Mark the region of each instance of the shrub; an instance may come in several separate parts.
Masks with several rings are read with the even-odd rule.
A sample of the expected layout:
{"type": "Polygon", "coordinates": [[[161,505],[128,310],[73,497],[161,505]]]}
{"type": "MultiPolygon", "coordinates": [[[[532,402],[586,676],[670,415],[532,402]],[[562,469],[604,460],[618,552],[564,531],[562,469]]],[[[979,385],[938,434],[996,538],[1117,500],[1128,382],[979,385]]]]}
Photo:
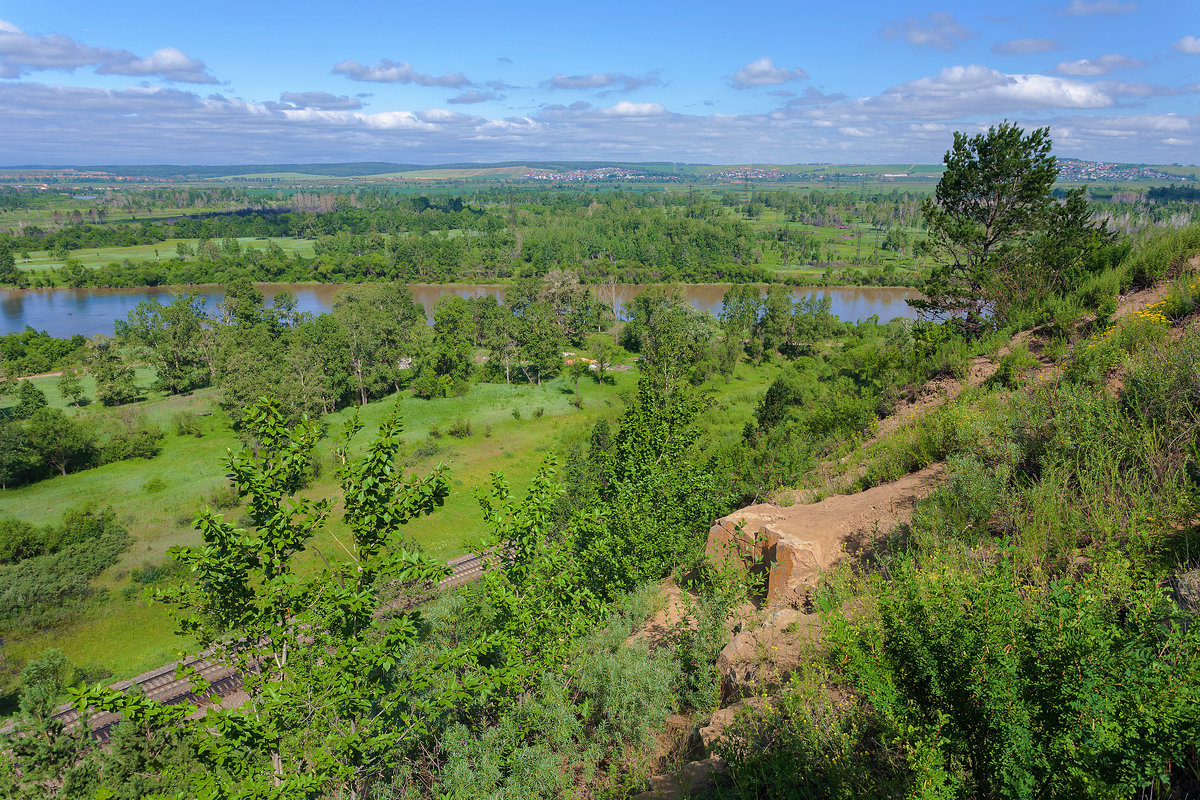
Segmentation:
{"type": "Polygon", "coordinates": [[[132,541],[111,510],[90,506],[83,506],[64,513],[62,524],[44,529],[45,545],[43,553],[9,565],[0,565],[0,624],[13,627],[33,627],[52,624],[73,613],[74,607],[96,593],[88,582],[116,562],[132,541]]]}
{"type": "Polygon", "coordinates": [[[465,420],[460,420],[455,422],[448,428],[447,433],[453,437],[462,439],[471,437],[471,425],[469,421],[465,420]]]}
{"type": "Polygon", "coordinates": [[[235,508],[239,505],[240,501],[236,486],[231,483],[227,483],[214,488],[207,496],[203,504],[210,506],[215,510],[221,511],[235,508]]]}
{"type": "Polygon", "coordinates": [[[440,449],[437,443],[433,439],[428,439],[413,450],[407,461],[411,464],[424,459],[430,458],[438,453],[440,449]]]}
{"type": "Polygon", "coordinates": [[[69,683],[75,672],[75,668],[71,661],[58,649],[52,648],[44,651],[39,658],[29,661],[22,670],[20,680],[23,691],[40,690],[53,697],[60,693],[69,683]]]}
{"type": "Polygon", "coordinates": [[[1122,265],[1123,277],[1122,288],[1138,288],[1151,285],[1164,277],[1168,277],[1184,263],[1185,259],[1200,249],[1200,224],[1181,229],[1175,229],[1159,234],[1135,249],[1122,265]]]}
{"type": "Polygon", "coordinates": [[[46,546],[44,531],[30,524],[12,517],[0,517],[0,564],[17,562],[41,554],[46,546]]]}
{"type": "Polygon", "coordinates": [[[148,494],[153,494],[161,491],[166,488],[166,484],[160,477],[154,477],[142,484],[142,491],[148,494]]]}
{"type": "Polygon", "coordinates": [[[595,725],[597,738],[602,742],[611,746],[631,745],[640,749],[647,745],[675,707],[676,700],[673,691],[680,678],[678,665],[669,655],[648,652],[642,643],[625,644],[629,628],[609,623],[585,642],[585,652],[579,664],[579,689],[590,699],[593,710],[591,722],[595,725]]]}
{"type": "Polygon", "coordinates": [[[937,796],[988,796],[1018,798],[1126,797],[1171,780],[1172,765],[1195,763],[1194,732],[1200,724],[1200,665],[1190,656],[1200,644],[1200,626],[1186,626],[1178,610],[1157,586],[1140,579],[1121,560],[1102,564],[1095,576],[1082,582],[1058,580],[1033,590],[1003,556],[995,566],[956,566],[948,559],[931,556],[923,563],[898,563],[879,592],[877,621],[837,622],[835,658],[849,665],[847,675],[887,729],[882,738],[908,757],[912,783],[937,796]]]}
{"type": "Polygon", "coordinates": [[[1024,373],[1038,366],[1038,361],[1029,350],[1027,345],[1022,343],[1013,347],[1011,351],[1002,357],[996,372],[987,380],[987,385],[1012,389],[1018,387],[1022,381],[1024,373]]]}
{"type": "Polygon", "coordinates": [[[172,417],[172,424],[178,436],[192,436],[199,438],[203,436],[203,432],[198,417],[192,413],[181,411],[175,413],[172,417]]]}
{"type": "Polygon", "coordinates": [[[139,414],[126,416],[109,424],[107,436],[100,445],[100,462],[107,463],[137,458],[151,459],[160,452],[164,435],[160,429],[149,422],[144,416],[139,414]]]}
{"type": "Polygon", "coordinates": [[[511,413],[513,418],[519,421],[522,417],[520,409],[514,407],[511,413]]]}

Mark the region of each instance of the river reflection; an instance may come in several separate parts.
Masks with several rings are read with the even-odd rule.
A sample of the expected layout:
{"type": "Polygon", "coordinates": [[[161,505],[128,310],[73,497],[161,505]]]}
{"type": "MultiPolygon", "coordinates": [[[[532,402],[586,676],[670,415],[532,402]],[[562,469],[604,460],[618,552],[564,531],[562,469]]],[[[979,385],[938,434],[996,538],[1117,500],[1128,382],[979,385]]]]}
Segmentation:
{"type": "MultiPolygon", "coordinates": [[[[0,290],[0,334],[22,331],[27,326],[58,336],[112,334],[115,319],[122,319],[142,301],[153,298],[165,304],[186,289],[178,287],[143,287],[134,289],[102,289],[0,290]]],[[[876,314],[882,322],[897,317],[914,317],[904,300],[917,296],[916,290],[900,288],[847,287],[837,288],[795,289],[794,294],[800,296],[812,293],[830,297],[832,313],[845,321],[858,321],[876,314]]],[[[269,302],[279,292],[288,291],[296,297],[299,310],[317,313],[329,311],[336,296],[347,287],[339,284],[283,284],[258,284],[269,302]]],[[[411,284],[410,289],[430,317],[436,300],[443,294],[452,293],[465,298],[492,296],[503,302],[505,287],[501,285],[445,285],[411,284]]],[[[715,315],[720,312],[727,285],[687,285],[680,287],[689,301],[698,309],[715,315]]],[[[211,309],[224,295],[219,286],[190,287],[192,292],[202,297],[211,309]]],[[[625,285],[617,287],[620,301],[625,302],[650,287],[625,285]]]]}

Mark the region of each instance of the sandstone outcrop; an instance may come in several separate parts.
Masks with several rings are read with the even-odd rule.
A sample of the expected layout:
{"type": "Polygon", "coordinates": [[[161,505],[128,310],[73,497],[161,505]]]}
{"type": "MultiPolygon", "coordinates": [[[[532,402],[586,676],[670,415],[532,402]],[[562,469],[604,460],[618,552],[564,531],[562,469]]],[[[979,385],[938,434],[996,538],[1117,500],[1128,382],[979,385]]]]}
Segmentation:
{"type": "Polygon", "coordinates": [[[870,544],[883,531],[909,519],[914,502],[932,491],[943,468],[940,463],[897,480],[853,495],[835,495],[815,503],[791,506],[778,506],[766,503],[749,506],[720,519],[711,527],[705,554],[716,563],[734,559],[756,570],[765,570],[767,574],[765,607],[804,606],[819,574],[842,557],[870,544]]]}

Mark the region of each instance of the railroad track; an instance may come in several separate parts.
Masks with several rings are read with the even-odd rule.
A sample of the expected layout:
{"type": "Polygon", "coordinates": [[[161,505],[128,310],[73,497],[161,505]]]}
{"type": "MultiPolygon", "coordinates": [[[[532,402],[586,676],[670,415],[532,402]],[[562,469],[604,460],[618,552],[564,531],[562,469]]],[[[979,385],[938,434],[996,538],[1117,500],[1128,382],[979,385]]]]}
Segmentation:
{"type": "MultiPolygon", "coordinates": [[[[242,677],[234,668],[207,660],[207,652],[195,657],[172,663],[127,680],[112,684],[111,688],[127,692],[136,687],[149,698],[166,706],[185,702],[198,703],[217,697],[222,699],[238,692],[242,687],[242,677]],[[209,691],[200,696],[195,693],[189,680],[176,679],[175,674],[181,664],[199,674],[209,685],[209,691]]],[[[482,576],[486,554],[468,554],[448,561],[451,573],[438,584],[444,588],[454,588],[478,579],[482,576]]],[[[120,715],[105,712],[90,715],[88,720],[92,738],[99,743],[107,742],[111,737],[113,728],[120,720],[120,715]]],[[[50,717],[63,725],[64,730],[75,730],[81,724],[79,715],[72,706],[62,706],[50,717]]],[[[11,725],[0,732],[9,732],[11,725]]]]}

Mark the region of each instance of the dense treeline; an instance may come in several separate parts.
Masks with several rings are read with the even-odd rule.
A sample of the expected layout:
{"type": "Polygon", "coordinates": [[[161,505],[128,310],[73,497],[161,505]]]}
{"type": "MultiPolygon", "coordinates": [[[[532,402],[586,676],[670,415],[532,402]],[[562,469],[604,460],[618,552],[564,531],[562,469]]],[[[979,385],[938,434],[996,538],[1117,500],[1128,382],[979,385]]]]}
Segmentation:
{"type": "Polygon", "coordinates": [[[28,326],[23,332],[0,335],[0,375],[9,378],[48,372],[78,363],[85,343],[85,337],[78,335],[67,338],[53,337],[43,331],[37,331],[28,326]]]}

